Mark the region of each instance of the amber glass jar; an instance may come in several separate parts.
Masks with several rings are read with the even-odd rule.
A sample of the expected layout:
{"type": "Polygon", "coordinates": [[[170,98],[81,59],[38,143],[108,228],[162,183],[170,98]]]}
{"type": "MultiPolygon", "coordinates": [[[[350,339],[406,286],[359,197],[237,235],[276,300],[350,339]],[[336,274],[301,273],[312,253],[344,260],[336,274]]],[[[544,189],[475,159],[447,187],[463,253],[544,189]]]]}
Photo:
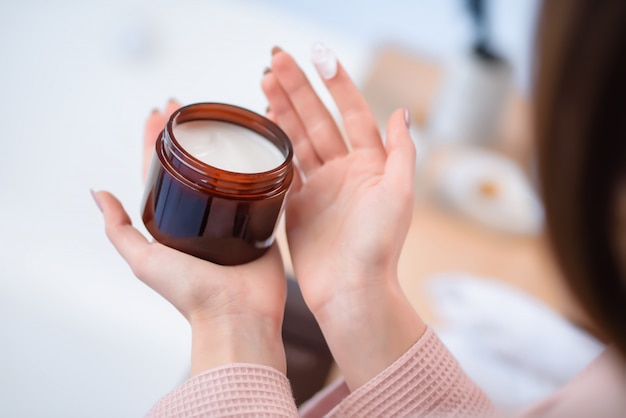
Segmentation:
{"type": "Polygon", "coordinates": [[[156,240],[166,245],[197,257],[223,265],[233,265],[246,263],[263,255],[273,242],[275,229],[283,207],[283,203],[293,177],[292,146],[284,132],[269,119],[243,108],[219,103],[200,103],[183,107],[172,115],[157,140],[142,205],[142,219],[148,230],[156,240]],[[192,121],[206,120],[226,122],[246,128],[260,135],[276,147],[284,157],[283,162],[269,171],[245,173],[227,171],[202,162],[182,147],[175,137],[176,126],[192,121]]]}

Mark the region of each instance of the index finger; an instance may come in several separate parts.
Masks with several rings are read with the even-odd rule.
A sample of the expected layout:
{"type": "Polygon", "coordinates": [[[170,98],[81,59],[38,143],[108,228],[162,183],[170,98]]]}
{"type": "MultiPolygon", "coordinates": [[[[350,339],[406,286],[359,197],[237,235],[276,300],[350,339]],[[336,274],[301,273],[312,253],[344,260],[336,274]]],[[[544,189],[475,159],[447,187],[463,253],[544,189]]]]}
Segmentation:
{"type": "Polygon", "coordinates": [[[332,116],[316,93],[306,76],[297,64],[291,55],[281,50],[277,50],[272,57],[272,73],[284,91],[303,125],[309,140],[321,161],[329,161],[339,156],[345,155],[348,151],[341,134],[332,116]]]}

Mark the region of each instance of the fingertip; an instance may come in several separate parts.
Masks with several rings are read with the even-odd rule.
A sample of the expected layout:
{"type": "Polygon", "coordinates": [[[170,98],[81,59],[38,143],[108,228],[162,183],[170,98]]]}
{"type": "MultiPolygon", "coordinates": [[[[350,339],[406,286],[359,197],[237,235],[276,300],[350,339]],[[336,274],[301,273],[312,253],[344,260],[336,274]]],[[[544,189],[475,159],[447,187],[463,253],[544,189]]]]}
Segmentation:
{"type": "Polygon", "coordinates": [[[120,201],[110,192],[105,190],[100,191],[96,192],[96,194],[101,205],[104,211],[105,209],[114,206],[121,205],[120,201]]]}
{"type": "Polygon", "coordinates": [[[107,191],[100,191],[98,192],[94,192],[94,197],[98,203],[104,215],[105,221],[107,228],[111,226],[126,225],[131,225],[132,221],[126,212],[121,203],[114,195],[107,191]]]}
{"type": "Polygon", "coordinates": [[[397,144],[398,142],[408,144],[408,143],[412,144],[410,132],[410,111],[408,107],[404,107],[394,111],[390,117],[387,129],[387,143],[391,142],[397,144]]]}
{"type": "Polygon", "coordinates": [[[273,72],[269,72],[262,77],[261,84],[261,88],[269,103],[268,108],[265,112],[269,115],[274,113],[275,98],[282,88],[273,72]]]}
{"type": "Polygon", "coordinates": [[[277,122],[276,117],[274,113],[270,111],[269,110],[266,114],[266,118],[277,124],[277,122]]]}
{"type": "Polygon", "coordinates": [[[163,130],[167,122],[168,116],[156,109],[151,112],[151,113],[145,123],[144,129],[143,146],[143,160],[142,177],[145,181],[153,154],[156,142],[160,134],[163,130]]]}
{"type": "Polygon", "coordinates": [[[415,146],[411,137],[409,127],[406,121],[408,116],[406,108],[402,108],[395,111],[390,117],[387,129],[386,150],[388,158],[387,164],[394,177],[403,181],[412,182],[415,168],[416,151],[415,146]]]}
{"type": "Polygon", "coordinates": [[[147,239],[136,229],[132,226],[132,222],[130,218],[120,202],[114,195],[107,191],[94,191],[94,197],[100,205],[104,216],[106,236],[120,254],[128,263],[133,271],[136,272],[142,267],[140,262],[141,258],[145,253],[145,249],[149,247],[147,239]]]}
{"type": "Polygon", "coordinates": [[[151,110],[147,120],[149,121],[157,120],[168,119],[171,114],[175,111],[182,107],[181,103],[177,100],[171,97],[167,102],[162,112],[159,107],[155,107],[151,110]]]}
{"type": "Polygon", "coordinates": [[[321,78],[325,80],[329,80],[335,77],[338,71],[338,60],[333,52],[321,42],[315,42],[312,47],[312,60],[317,71],[321,78]]]}
{"type": "Polygon", "coordinates": [[[407,128],[408,129],[410,129],[411,118],[410,115],[410,110],[408,106],[405,106],[404,109],[404,121],[407,128]]]}
{"type": "Polygon", "coordinates": [[[155,134],[155,132],[160,132],[163,128],[168,118],[161,112],[157,109],[154,109],[150,114],[146,120],[145,125],[145,129],[146,141],[150,141],[155,134]]]}
{"type": "Polygon", "coordinates": [[[90,193],[97,207],[100,211],[101,212],[103,212],[102,207],[99,201],[97,193],[94,189],[90,188],[90,193]]]}
{"type": "Polygon", "coordinates": [[[281,49],[272,55],[271,62],[271,69],[270,73],[278,72],[279,74],[286,70],[284,69],[292,65],[298,66],[292,56],[288,53],[281,49]]]}
{"type": "Polygon", "coordinates": [[[180,102],[173,98],[170,98],[166,106],[166,113],[168,116],[178,109],[182,106],[180,102]]]}
{"type": "Polygon", "coordinates": [[[261,86],[263,91],[265,92],[272,87],[275,82],[275,78],[271,70],[263,73],[263,75],[261,79],[261,86]]]}
{"type": "Polygon", "coordinates": [[[146,123],[149,123],[154,120],[163,118],[163,115],[161,111],[156,107],[155,106],[150,112],[146,120],[146,123]]]}

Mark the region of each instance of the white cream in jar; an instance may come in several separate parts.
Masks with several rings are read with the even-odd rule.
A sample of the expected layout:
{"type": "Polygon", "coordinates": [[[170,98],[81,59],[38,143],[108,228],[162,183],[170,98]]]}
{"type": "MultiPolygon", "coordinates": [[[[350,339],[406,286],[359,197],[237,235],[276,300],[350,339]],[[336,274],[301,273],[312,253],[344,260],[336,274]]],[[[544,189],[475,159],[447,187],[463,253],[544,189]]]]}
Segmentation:
{"type": "Polygon", "coordinates": [[[195,158],[211,166],[224,170],[240,173],[258,173],[268,171],[277,167],[285,161],[285,157],[281,151],[266,138],[251,130],[231,123],[213,120],[195,120],[179,124],[174,127],[173,132],[180,146],[195,158]]]}

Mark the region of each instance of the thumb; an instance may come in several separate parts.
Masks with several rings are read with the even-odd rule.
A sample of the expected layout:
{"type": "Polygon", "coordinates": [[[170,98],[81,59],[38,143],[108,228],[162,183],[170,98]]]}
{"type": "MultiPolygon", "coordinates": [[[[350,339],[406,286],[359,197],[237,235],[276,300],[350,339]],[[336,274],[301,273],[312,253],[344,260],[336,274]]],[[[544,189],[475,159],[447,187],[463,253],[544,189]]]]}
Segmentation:
{"type": "Polygon", "coordinates": [[[103,214],[105,223],[105,231],[108,238],[113,245],[134,271],[141,265],[145,258],[150,245],[146,238],[136,229],[132,225],[130,218],[117,198],[110,193],[105,191],[96,192],[92,191],[93,197],[103,214]]]}
{"type": "Polygon", "coordinates": [[[402,188],[412,200],[414,187],[415,175],[416,150],[409,131],[410,116],[407,108],[396,110],[391,116],[388,121],[385,147],[387,155],[387,160],[385,166],[385,181],[389,182],[395,189],[402,188]]]}

